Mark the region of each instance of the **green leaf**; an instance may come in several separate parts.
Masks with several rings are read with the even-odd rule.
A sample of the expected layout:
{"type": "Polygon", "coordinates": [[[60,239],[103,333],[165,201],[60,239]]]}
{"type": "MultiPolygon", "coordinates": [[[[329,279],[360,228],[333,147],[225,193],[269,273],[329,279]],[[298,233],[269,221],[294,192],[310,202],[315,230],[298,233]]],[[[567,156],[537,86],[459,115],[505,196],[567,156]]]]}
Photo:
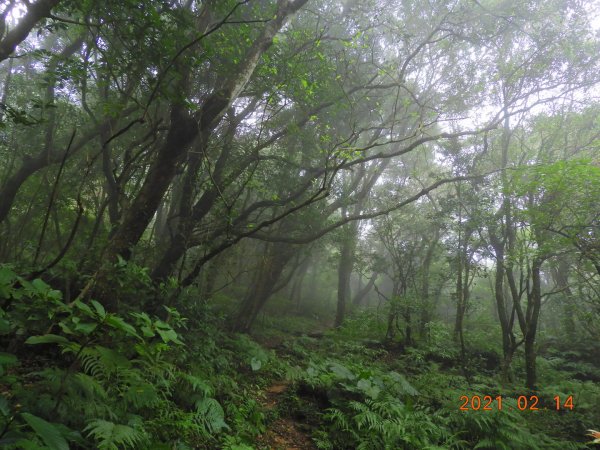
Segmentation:
{"type": "Polygon", "coordinates": [[[33,279],[35,280],[31,281],[31,285],[37,292],[41,294],[45,294],[49,289],[50,291],[50,286],[40,279],[33,279]]]}
{"type": "Polygon", "coordinates": [[[8,285],[12,284],[17,277],[16,273],[12,270],[7,267],[0,267],[0,284],[7,285],[8,285]]]}
{"type": "Polygon", "coordinates": [[[72,342],[65,338],[65,337],[53,334],[45,334],[47,335],[33,336],[29,337],[24,343],[32,345],[43,344],[53,343],[60,344],[69,344],[72,342]]]}
{"type": "Polygon", "coordinates": [[[9,416],[11,411],[10,410],[9,402],[8,401],[4,396],[0,395],[0,414],[5,417],[9,416]]]}
{"type": "Polygon", "coordinates": [[[0,298],[9,298],[14,291],[13,284],[18,277],[17,277],[16,273],[7,267],[0,267],[0,298]]]}
{"type": "Polygon", "coordinates": [[[81,322],[76,324],[74,330],[83,333],[84,335],[88,335],[90,334],[97,328],[98,324],[96,323],[91,323],[81,322]]]}
{"type": "Polygon", "coordinates": [[[381,391],[380,388],[372,383],[371,380],[365,379],[360,379],[357,384],[357,388],[373,399],[376,399],[381,391]]]}
{"type": "Polygon", "coordinates": [[[405,377],[398,373],[393,371],[388,374],[389,378],[398,384],[402,392],[410,396],[414,396],[419,395],[419,391],[414,388],[406,379],[405,377]]]}
{"type": "Polygon", "coordinates": [[[18,362],[18,358],[14,355],[10,353],[0,352],[0,366],[6,365],[8,366],[16,364],[18,362]]]}
{"type": "Polygon", "coordinates": [[[259,371],[262,366],[262,361],[259,359],[255,357],[254,356],[251,360],[250,364],[253,371],[259,371]]]}
{"type": "Polygon", "coordinates": [[[95,317],[94,313],[88,305],[84,303],[79,300],[75,300],[74,304],[78,309],[86,314],[91,317],[95,317]]]}
{"type": "Polygon", "coordinates": [[[57,290],[53,290],[51,289],[45,294],[49,300],[51,300],[62,303],[62,295],[61,291],[57,290]]]}
{"type": "Polygon", "coordinates": [[[140,328],[145,338],[146,337],[154,337],[155,335],[155,334],[152,330],[152,329],[147,326],[142,326],[140,328]]]}
{"type": "Polygon", "coordinates": [[[10,333],[10,322],[5,319],[1,318],[0,319],[0,335],[4,335],[10,333]]]}
{"type": "Polygon", "coordinates": [[[90,302],[94,307],[98,315],[103,319],[106,317],[106,312],[103,306],[98,302],[94,300],[90,300],[92,301],[90,302]]]}
{"type": "Polygon", "coordinates": [[[208,397],[213,395],[213,390],[211,386],[203,379],[199,378],[199,377],[189,373],[184,372],[180,372],[179,376],[189,384],[192,388],[194,392],[199,392],[203,394],[203,396],[208,397]]]}
{"type": "Polygon", "coordinates": [[[38,417],[28,413],[22,413],[23,418],[42,440],[47,447],[52,450],[69,450],[69,445],[60,432],[54,425],[38,417]]]}
{"type": "Polygon", "coordinates": [[[160,336],[164,343],[167,343],[171,341],[176,343],[179,344],[183,344],[183,343],[178,337],[177,333],[172,329],[164,330],[166,329],[157,328],[156,330],[157,332],[160,336]]]}
{"type": "Polygon", "coordinates": [[[3,437],[0,441],[0,448],[4,448],[3,445],[12,445],[8,448],[17,448],[20,450],[34,450],[47,449],[47,447],[40,447],[39,441],[34,439],[34,440],[27,438],[27,434],[18,432],[14,430],[9,430],[3,437]]]}
{"type": "Polygon", "coordinates": [[[338,363],[334,362],[330,364],[330,368],[331,372],[336,375],[337,378],[341,379],[345,379],[352,380],[356,378],[354,374],[348,369],[344,366],[338,363]]]}
{"type": "Polygon", "coordinates": [[[75,334],[74,330],[70,328],[70,326],[64,321],[62,321],[58,324],[64,334],[71,335],[75,334]]]}
{"type": "Polygon", "coordinates": [[[224,420],[225,416],[223,408],[217,400],[213,398],[204,398],[196,402],[196,409],[203,423],[210,433],[217,433],[224,429],[229,429],[229,427],[224,420]]]}
{"type": "Polygon", "coordinates": [[[132,405],[136,408],[149,407],[155,406],[161,401],[161,397],[155,385],[150,383],[133,383],[123,394],[123,398],[127,403],[132,405]]]}
{"type": "Polygon", "coordinates": [[[131,336],[135,337],[140,338],[135,329],[135,328],[126,322],[121,317],[111,314],[105,317],[105,323],[114,328],[122,331],[131,336]]]}

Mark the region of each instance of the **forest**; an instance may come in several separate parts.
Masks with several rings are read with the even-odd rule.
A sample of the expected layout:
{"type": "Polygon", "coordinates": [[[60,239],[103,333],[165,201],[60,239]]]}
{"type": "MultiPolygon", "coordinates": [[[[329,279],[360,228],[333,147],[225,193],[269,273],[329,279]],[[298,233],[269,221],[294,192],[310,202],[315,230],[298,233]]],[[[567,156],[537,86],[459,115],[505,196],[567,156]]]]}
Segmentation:
{"type": "Polygon", "coordinates": [[[593,449],[600,445],[600,193],[600,0],[1,0],[0,5],[0,448],[10,450],[162,450],[593,449]]]}

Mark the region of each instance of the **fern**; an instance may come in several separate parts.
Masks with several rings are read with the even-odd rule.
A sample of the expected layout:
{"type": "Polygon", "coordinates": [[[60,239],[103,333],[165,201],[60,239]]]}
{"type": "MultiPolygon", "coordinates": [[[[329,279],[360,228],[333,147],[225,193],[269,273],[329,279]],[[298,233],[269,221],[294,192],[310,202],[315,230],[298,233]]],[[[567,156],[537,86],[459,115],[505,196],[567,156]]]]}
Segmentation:
{"type": "Polygon", "coordinates": [[[354,416],[354,420],[359,430],[362,428],[366,428],[371,431],[375,431],[377,433],[384,433],[384,422],[381,417],[373,411],[366,410],[354,416]]]}
{"type": "Polygon", "coordinates": [[[73,379],[75,383],[75,387],[79,389],[81,396],[85,398],[90,399],[96,398],[102,400],[107,400],[107,395],[106,391],[99,381],[95,378],[84,373],[80,372],[74,375],[73,379]]]}
{"type": "Polygon", "coordinates": [[[429,411],[410,410],[396,398],[387,395],[377,400],[368,399],[363,402],[352,400],[344,404],[346,409],[334,408],[329,409],[325,417],[333,426],[333,430],[342,431],[337,436],[337,447],[349,447],[370,449],[419,448],[448,448],[458,441],[456,437],[440,424],[433,421],[432,416],[439,418],[436,414],[429,411]]]}
{"type": "Polygon", "coordinates": [[[349,423],[345,415],[340,409],[330,408],[326,414],[325,418],[333,423],[335,427],[341,430],[345,431],[349,431],[350,429],[349,423]]]}
{"type": "Polygon", "coordinates": [[[205,398],[196,402],[196,409],[199,421],[200,421],[209,433],[217,433],[225,429],[229,429],[229,428],[224,419],[224,411],[219,402],[213,398],[205,398]]]}
{"type": "Polygon", "coordinates": [[[130,384],[127,389],[123,394],[123,398],[128,404],[133,405],[136,409],[140,408],[156,406],[161,400],[159,392],[154,384],[142,381],[134,380],[135,382],[130,384]]]}
{"type": "Polygon", "coordinates": [[[176,373],[180,379],[186,382],[191,387],[193,391],[201,394],[206,397],[213,395],[213,390],[211,386],[204,380],[194,375],[184,372],[180,371],[176,373]]]}
{"type": "Polygon", "coordinates": [[[419,391],[415,388],[407,381],[405,377],[400,374],[396,372],[392,371],[387,374],[386,379],[389,385],[395,389],[399,395],[416,396],[420,395],[419,391]]]}
{"type": "Polygon", "coordinates": [[[118,424],[100,419],[92,420],[85,428],[84,431],[88,432],[88,436],[95,439],[100,450],[117,450],[125,448],[137,448],[147,441],[147,436],[143,429],[139,429],[126,425],[118,424]]]}

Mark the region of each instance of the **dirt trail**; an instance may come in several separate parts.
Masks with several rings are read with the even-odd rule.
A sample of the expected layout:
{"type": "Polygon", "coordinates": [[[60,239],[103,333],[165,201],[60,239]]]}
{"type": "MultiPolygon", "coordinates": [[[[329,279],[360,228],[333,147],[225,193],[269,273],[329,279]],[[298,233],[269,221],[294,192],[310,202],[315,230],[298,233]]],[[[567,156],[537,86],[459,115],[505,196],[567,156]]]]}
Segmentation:
{"type": "MultiPolygon", "coordinates": [[[[266,448],[274,450],[316,450],[316,446],[313,443],[309,435],[300,430],[300,424],[290,417],[280,417],[268,425],[268,430],[258,438],[257,443],[261,448],[266,448]]],[[[272,384],[265,392],[266,396],[261,402],[268,411],[276,408],[280,400],[290,386],[288,382],[283,381],[272,384]]]]}
{"type": "MultiPolygon", "coordinates": [[[[282,416],[269,423],[267,431],[257,439],[257,447],[261,449],[278,450],[317,450],[316,446],[313,442],[307,429],[307,424],[292,417],[282,416]]],[[[280,381],[274,381],[264,392],[266,397],[259,401],[266,410],[275,410],[279,404],[285,397],[287,391],[292,388],[289,381],[284,380],[280,381]]],[[[269,336],[271,337],[260,339],[254,339],[265,348],[273,350],[278,354],[284,353],[283,345],[286,338],[283,336],[269,336]]],[[[308,334],[302,333],[304,335],[315,338],[321,338],[328,327],[324,326],[308,334]]]]}

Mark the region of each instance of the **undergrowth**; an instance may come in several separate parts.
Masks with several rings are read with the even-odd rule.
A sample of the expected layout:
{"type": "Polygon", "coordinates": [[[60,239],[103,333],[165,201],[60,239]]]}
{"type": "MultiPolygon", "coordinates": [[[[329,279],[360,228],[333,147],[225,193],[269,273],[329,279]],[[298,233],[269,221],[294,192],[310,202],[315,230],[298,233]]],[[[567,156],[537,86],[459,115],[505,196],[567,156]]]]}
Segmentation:
{"type": "Polygon", "coordinates": [[[10,449],[66,449],[70,448],[127,449],[243,448],[265,430],[265,418],[257,399],[264,377],[279,369],[273,355],[245,336],[224,333],[218,316],[199,304],[195,305],[193,317],[184,318],[175,308],[166,308],[163,319],[139,311],[119,315],[108,312],[96,300],[64,302],[61,293],[39,279],[28,281],[8,266],[0,269],[0,338],[7,351],[0,353],[0,447],[10,449]]]}
{"type": "MultiPolygon", "coordinates": [[[[553,395],[573,395],[580,400],[573,411],[555,411],[550,408],[538,411],[520,411],[517,405],[517,397],[525,392],[516,386],[502,386],[498,376],[488,375],[482,366],[482,375],[473,375],[467,380],[462,371],[458,351],[451,343],[446,329],[431,326],[429,338],[420,346],[402,350],[395,346],[364,346],[364,323],[350,321],[340,332],[328,333],[321,339],[295,339],[286,346],[292,368],[289,375],[297,383],[296,397],[313,399],[312,406],[319,415],[319,420],[313,419],[313,439],[319,449],[571,449],[587,448],[584,434],[598,415],[593,406],[600,402],[600,391],[589,382],[565,381],[565,373],[555,373],[556,383],[547,385],[538,392],[541,402],[551,407],[553,395]],[[480,411],[459,411],[460,399],[462,395],[503,396],[502,410],[480,411]],[[455,362],[451,367],[440,368],[449,361],[455,362]]],[[[478,357],[474,350],[471,363],[484,365],[488,362],[478,357]]]]}
{"type": "MultiPolygon", "coordinates": [[[[323,332],[321,322],[312,322],[318,333],[308,333],[310,324],[305,317],[294,319],[289,333],[282,317],[264,320],[258,334],[267,340],[277,341],[277,352],[265,349],[249,336],[227,333],[225,316],[191,292],[180,294],[176,305],[157,316],[138,311],[111,313],[95,300],[64,301],[62,294],[40,279],[27,280],[10,267],[0,267],[0,342],[6,351],[0,353],[0,447],[8,449],[233,449],[265,448],[256,443],[277,417],[288,417],[301,424],[319,449],[586,449],[585,430],[600,423],[600,389],[594,379],[600,374],[596,363],[584,355],[556,352],[539,357],[541,387],[537,394],[542,405],[551,407],[554,396],[574,396],[577,406],[572,410],[519,411],[517,397],[526,393],[516,385],[503,385],[496,367],[497,350],[485,343],[472,342],[467,355],[470,374],[466,374],[458,349],[452,344],[450,330],[440,323],[430,323],[418,345],[404,346],[396,342],[382,343],[382,322],[376,311],[348,321],[342,329],[323,332]],[[460,397],[465,396],[503,396],[503,410],[459,411],[460,397]],[[291,384],[274,411],[268,411],[261,402],[268,385],[283,380],[291,384]]],[[[122,283],[127,285],[127,277],[139,277],[139,268],[129,264],[121,270],[122,283]]]]}

